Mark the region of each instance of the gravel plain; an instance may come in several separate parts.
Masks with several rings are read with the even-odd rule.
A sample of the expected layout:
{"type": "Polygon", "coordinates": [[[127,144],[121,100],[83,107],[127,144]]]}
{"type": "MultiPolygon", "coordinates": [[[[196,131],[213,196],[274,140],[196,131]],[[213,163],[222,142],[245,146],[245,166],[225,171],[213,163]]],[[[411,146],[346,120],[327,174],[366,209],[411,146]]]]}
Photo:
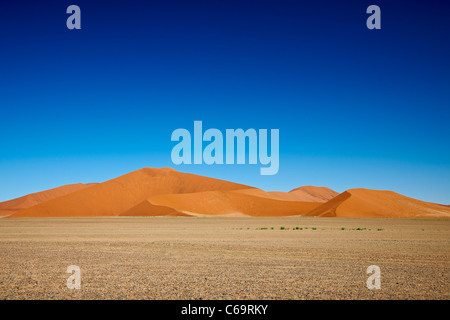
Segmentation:
{"type": "Polygon", "coordinates": [[[438,299],[449,300],[450,252],[450,220],[412,219],[289,217],[285,218],[165,217],[112,217],[108,218],[32,218],[0,219],[0,299],[254,299],[438,299]],[[81,268],[81,289],[68,290],[66,269],[70,264],[81,268]],[[366,270],[372,264],[381,268],[381,289],[369,290],[366,285],[368,275],[366,270]]]}

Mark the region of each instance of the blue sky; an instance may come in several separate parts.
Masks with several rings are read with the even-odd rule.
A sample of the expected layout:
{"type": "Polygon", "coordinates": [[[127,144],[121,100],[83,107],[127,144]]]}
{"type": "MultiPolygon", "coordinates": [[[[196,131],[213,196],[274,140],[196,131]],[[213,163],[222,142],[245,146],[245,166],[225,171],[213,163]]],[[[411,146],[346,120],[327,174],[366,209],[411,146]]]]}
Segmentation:
{"type": "Polygon", "coordinates": [[[44,1],[0,3],[0,120],[0,201],[70,183],[104,181],[143,167],[167,167],[251,185],[267,190],[289,190],[302,185],[327,186],[340,192],[357,187],[392,190],[422,200],[450,204],[450,76],[449,6],[437,1],[249,1],[215,0],[193,1],[44,1]],[[233,129],[280,129],[280,170],[276,176],[259,176],[260,165],[172,165],[170,154],[175,143],[170,141],[171,132],[178,128],[192,129],[194,120],[202,120],[204,128],[233,129]],[[82,30],[67,30],[65,9],[73,3],[81,7],[82,30]],[[365,9],[373,3],[381,7],[382,30],[367,30],[365,9]]]}

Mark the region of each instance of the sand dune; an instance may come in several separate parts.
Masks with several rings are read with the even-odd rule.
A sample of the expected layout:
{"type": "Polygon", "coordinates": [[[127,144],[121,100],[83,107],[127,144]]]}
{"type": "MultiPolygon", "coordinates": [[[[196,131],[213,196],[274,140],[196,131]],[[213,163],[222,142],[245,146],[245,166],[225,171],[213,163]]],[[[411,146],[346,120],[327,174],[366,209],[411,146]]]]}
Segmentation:
{"type": "Polygon", "coordinates": [[[232,192],[236,192],[266,198],[278,200],[289,201],[314,202],[326,202],[330,200],[339,194],[333,190],[326,187],[305,186],[294,189],[288,192],[275,191],[271,191],[267,192],[257,188],[237,190],[232,192]]]}
{"type": "Polygon", "coordinates": [[[86,184],[79,183],[67,185],[35,193],[30,194],[22,197],[0,203],[0,217],[3,217],[11,215],[17,212],[31,207],[36,205],[59,197],[76,191],[84,189],[91,186],[95,185],[95,183],[86,184]]]}
{"type": "Polygon", "coordinates": [[[169,194],[189,193],[216,190],[233,190],[246,188],[247,189],[251,187],[226,181],[186,173],[182,173],[170,168],[164,168],[160,169],[152,168],[145,168],[124,175],[119,177],[93,186],[87,190],[81,190],[37,205],[14,214],[10,217],[69,217],[92,216],[117,216],[143,202],[148,198],[156,195],[169,194]]]}
{"type": "Polygon", "coordinates": [[[81,184],[70,185],[41,192],[5,202],[0,203],[0,215],[12,217],[68,217],[101,216],[223,216],[277,217],[296,215],[338,217],[405,217],[428,218],[450,218],[450,207],[417,200],[393,192],[364,189],[352,189],[340,194],[326,187],[304,186],[288,192],[270,192],[244,185],[197,175],[179,172],[170,168],[144,168],[102,183],[85,185],[81,184]]]}
{"type": "Polygon", "coordinates": [[[326,202],[337,196],[339,193],[327,187],[305,186],[291,190],[289,193],[295,195],[298,199],[302,199],[302,201],[325,202],[326,202]]]}
{"type": "Polygon", "coordinates": [[[325,187],[308,186],[304,186],[292,190],[289,192],[280,192],[274,191],[269,193],[274,196],[281,200],[294,201],[319,202],[326,202],[330,200],[339,194],[339,193],[329,188],[325,187]]]}
{"type": "Polygon", "coordinates": [[[333,217],[383,217],[402,218],[406,217],[415,218],[450,218],[450,209],[437,204],[422,201],[407,197],[391,191],[385,191],[365,189],[350,189],[306,214],[310,216],[333,217]]]}

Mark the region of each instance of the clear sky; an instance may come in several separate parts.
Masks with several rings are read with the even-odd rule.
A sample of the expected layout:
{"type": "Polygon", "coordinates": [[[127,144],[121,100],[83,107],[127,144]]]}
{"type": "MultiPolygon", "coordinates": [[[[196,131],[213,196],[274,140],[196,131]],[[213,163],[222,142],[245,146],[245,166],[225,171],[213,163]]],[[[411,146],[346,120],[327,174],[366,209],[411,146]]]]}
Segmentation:
{"type": "Polygon", "coordinates": [[[178,170],[229,180],[269,190],[287,191],[302,185],[327,186],[339,192],[358,187],[391,190],[426,201],[450,204],[450,32],[449,3],[442,1],[317,0],[313,1],[216,0],[100,1],[90,0],[42,1],[1,1],[0,10],[0,201],[70,183],[104,181],[143,167],[174,167],[178,170]],[[194,120],[202,120],[204,128],[233,129],[280,129],[280,170],[275,176],[259,176],[260,165],[173,165],[169,156],[175,143],[170,141],[171,132],[178,128],[192,129],[194,120]],[[373,3],[381,7],[381,30],[368,30],[366,8],[373,3]],[[81,30],[68,30],[66,8],[74,3],[81,8],[81,30]]]}

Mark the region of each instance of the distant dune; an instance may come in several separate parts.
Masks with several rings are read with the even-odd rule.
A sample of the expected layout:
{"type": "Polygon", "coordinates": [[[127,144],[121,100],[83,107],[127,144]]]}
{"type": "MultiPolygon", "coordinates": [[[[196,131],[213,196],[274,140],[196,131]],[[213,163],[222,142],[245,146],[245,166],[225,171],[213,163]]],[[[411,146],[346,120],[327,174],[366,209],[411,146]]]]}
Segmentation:
{"type": "Polygon", "coordinates": [[[0,217],[4,216],[3,217],[11,215],[17,212],[31,207],[43,202],[51,200],[70,193],[87,188],[95,184],[94,183],[86,184],[79,183],[75,184],[66,185],[48,190],[30,194],[22,197],[0,203],[0,217]]]}
{"type": "Polygon", "coordinates": [[[105,182],[96,184],[82,184],[68,185],[0,203],[0,216],[19,217],[72,217],[95,216],[223,216],[277,217],[296,215],[338,217],[406,217],[429,218],[450,218],[450,207],[409,198],[391,191],[382,191],[363,189],[352,189],[340,194],[326,187],[305,186],[297,188],[289,192],[270,192],[244,185],[197,175],[179,172],[170,168],[144,168],[105,182]]]}
{"type": "Polygon", "coordinates": [[[385,191],[365,189],[351,189],[346,191],[324,204],[306,214],[310,216],[331,217],[383,217],[402,218],[406,217],[421,218],[450,218],[450,208],[436,204],[422,201],[407,197],[391,191],[385,191]]]}
{"type": "Polygon", "coordinates": [[[292,190],[289,192],[270,192],[271,194],[284,200],[293,201],[321,202],[326,202],[330,200],[339,194],[339,193],[329,188],[325,187],[308,186],[304,186],[292,190]]]}

